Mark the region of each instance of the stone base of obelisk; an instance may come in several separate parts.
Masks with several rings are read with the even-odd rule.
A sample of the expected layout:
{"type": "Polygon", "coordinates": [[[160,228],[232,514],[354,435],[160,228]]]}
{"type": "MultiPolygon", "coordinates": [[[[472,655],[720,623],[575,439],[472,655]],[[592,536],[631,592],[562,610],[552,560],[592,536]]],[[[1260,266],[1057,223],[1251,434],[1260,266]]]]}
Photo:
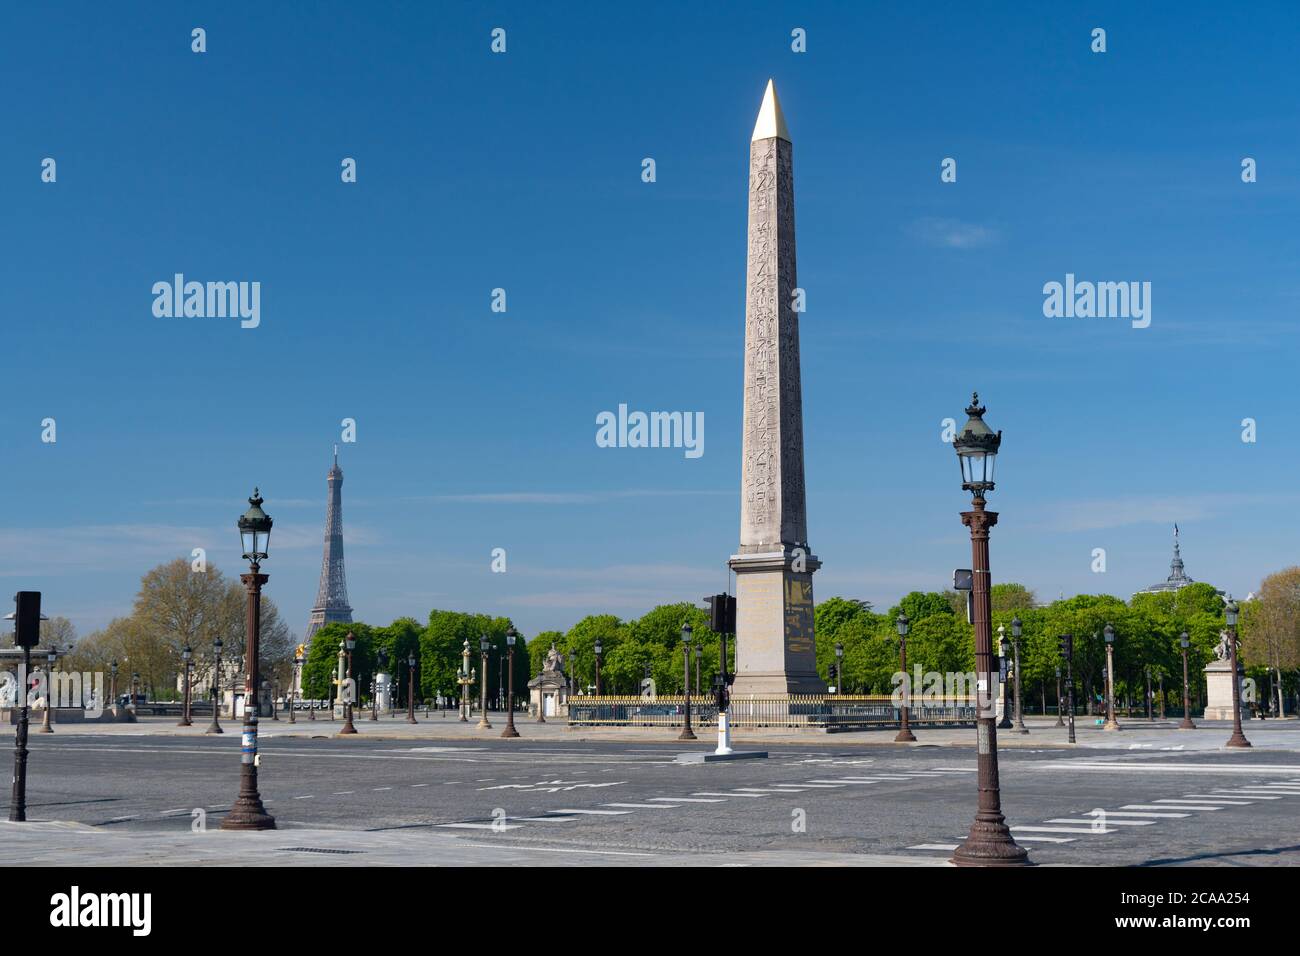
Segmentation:
{"type": "MultiPolygon", "coordinates": [[[[1230,661],[1213,661],[1204,668],[1207,689],[1206,704],[1204,711],[1204,720],[1233,720],[1232,708],[1233,686],[1232,666],[1230,661]]],[[[1249,707],[1243,699],[1241,710],[1242,719],[1247,720],[1250,716],[1249,707]]]]}
{"type": "Polygon", "coordinates": [[[790,550],[733,555],[728,563],[736,575],[737,618],[736,629],[736,675],[730,696],[742,710],[748,698],[784,697],[795,694],[824,694],[828,687],[817,674],[814,637],[812,575],[821,565],[815,557],[790,550]]]}

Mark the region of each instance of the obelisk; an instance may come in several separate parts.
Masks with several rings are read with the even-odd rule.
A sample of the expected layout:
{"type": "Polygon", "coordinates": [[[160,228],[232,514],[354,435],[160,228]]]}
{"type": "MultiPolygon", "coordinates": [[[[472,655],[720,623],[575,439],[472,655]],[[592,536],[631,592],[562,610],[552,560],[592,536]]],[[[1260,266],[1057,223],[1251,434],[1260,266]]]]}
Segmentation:
{"type": "Polygon", "coordinates": [[[816,672],[813,614],[812,574],[820,565],[807,545],[798,318],[792,156],[792,145],[773,82],[769,79],[753,134],[750,149],[740,547],[729,563],[737,578],[737,657],[733,699],[825,692],[827,687],[816,672]]]}

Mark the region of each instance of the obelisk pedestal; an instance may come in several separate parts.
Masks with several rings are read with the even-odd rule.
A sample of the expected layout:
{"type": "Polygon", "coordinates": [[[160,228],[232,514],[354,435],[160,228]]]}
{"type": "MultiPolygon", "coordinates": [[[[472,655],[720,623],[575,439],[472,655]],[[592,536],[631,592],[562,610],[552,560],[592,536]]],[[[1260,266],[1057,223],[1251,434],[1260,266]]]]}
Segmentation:
{"type": "Polygon", "coordinates": [[[808,547],[805,497],[793,186],[792,145],[773,83],[769,80],[753,135],[750,152],[740,547],[728,562],[737,575],[737,657],[731,707],[743,712],[746,698],[825,692],[827,687],[816,672],[812,575],[820,565],[808,547]]]}

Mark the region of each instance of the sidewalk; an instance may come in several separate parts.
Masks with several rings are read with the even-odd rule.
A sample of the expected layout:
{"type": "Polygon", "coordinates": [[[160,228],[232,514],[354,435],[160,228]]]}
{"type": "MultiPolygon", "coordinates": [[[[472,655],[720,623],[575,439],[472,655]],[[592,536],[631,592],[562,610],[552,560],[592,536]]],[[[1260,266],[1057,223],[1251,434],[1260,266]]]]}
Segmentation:
{"type": "Polygon", "coordinates": [[[793,850],[702,852],[571,847],[496,841],[491,830],[469,838],[405,829],[399,832],[310,829],[289,829],[261,832],[228,832],[212,829],[202,832],[117,831],[66,822],[9,823],[0,821],[0,843],[9,859],[22,860],[26,866],[351,866],[472,866],[499,865],[570,866],[911,866],[947,866],[946,859],[906,855],[856,854],[793,850]]]}
{"type": "MultiPolygon", "coordinates": [[[[315,721],[262,718],[259,725],[260,739],[331,738],[354,740],[497,742],[504,746],[526,746],[530,741],[561,742],[598,742],[677,743],[678,727],[570,727],[557,718],[542,724],[523,714],[515,717],[519,740],[500,740],[506,717],[494,711],[488,715],[493,729],[479,730],[476,719],[461,724],[454,711],[447,716],[418,717],[418,724],[407,724],[404,713],[371,721],[367,713],[353,718],[358,734],[337,737],[343,722],[319,718],[315,721]]],[[[1144,718],[1119,718],[1120,732],[1103,732],[1087,717],[1076,718],[1077,745],[1068,744],[1066,728],[1055,726],[1055,717],[1027,717],[1028,735],[1005,729],[998,731],[999,750],[1058,748],[1133,750],[1137,749],[1202,751],[1222,749],[1231,733],[1230,721],[1198,721],[1197,730],[1177,730],[1177,719],[1148,721],[1144,718]]],[[[779,728],[733,730],[733,744],[743,747],[778,744],[820,747],[911,747],[950,746],[975,748],[976,738],[974,727],[913,727],[916,744],[895,744],[896,728],[837,733],[779,728]]],[[[55,735],[133,737],[148,736],[203,737],[211,718],[196,720],[191,728],[178,727],[174,718],[145,716],[132,723],[55,724],[55,735]]],[[[1243,727],[1255,750],[1300,751],[1300,720],[1247,721],[1243,727]]],[[[683,749],[711,749],[717,744],[714,728],[696,728],[698,743],[680,743],[683,749]]],[[[238,743],[240,722],[221,718],[224,736],[238,743]]]]}

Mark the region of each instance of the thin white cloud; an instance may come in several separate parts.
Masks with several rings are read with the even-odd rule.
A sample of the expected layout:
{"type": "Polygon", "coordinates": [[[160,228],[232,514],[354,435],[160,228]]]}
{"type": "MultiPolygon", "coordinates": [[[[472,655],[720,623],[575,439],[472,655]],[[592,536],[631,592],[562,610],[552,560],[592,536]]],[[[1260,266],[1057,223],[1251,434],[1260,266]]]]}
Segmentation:
{"type": "Polygon", "coordinates": [[[1159,496],[1124,496],[1086,501],[1066,502],[1033,510],[1045,512],[1032,523],[1032,529],[1059,532],[1072,532],[1098,530],[1144,524],[1171,524],[1208,518],[1240,507],[1289,504],[1294,504],[1300,496],[1296,495],[1264,493],[1258,494],[1226,493],[1218,494],[1159,496]]]}
{"type": "Polygon", "coordinates": [[[998,232],[992,228],[973,223],[967,223],[954,219],[923,217],[910,224],[907,229],[908,234],[913,238],[926,244],[944,248],[967,249],[984,247],[995,243],[999,238],[998,232]]]}

